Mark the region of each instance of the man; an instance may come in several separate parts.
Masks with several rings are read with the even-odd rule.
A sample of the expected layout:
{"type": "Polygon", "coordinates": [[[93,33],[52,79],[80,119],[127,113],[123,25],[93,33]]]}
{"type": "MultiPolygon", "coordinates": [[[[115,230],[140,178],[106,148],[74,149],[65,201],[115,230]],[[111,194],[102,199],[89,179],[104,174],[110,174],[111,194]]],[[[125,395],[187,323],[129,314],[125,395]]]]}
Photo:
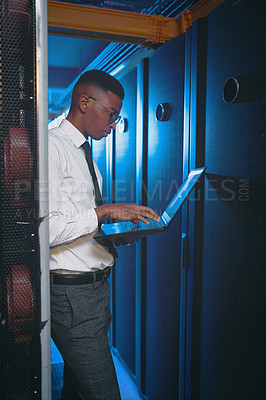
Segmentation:
{"type": "Polygon", "coordinates": [[[158,221],[158,216],[151,208],[133,204],[102,204],[100,190],[102,178],[96,164],[92,162],[90,150],[87,142],[88,136],[97,141],[109,135],[119,119],[119,114],[124,96],[124,89],[117,80],[103,71],[91,70],[82,75],[73,89],[71,107],[67,117],[58,128],[52,129],[49,133],[49,221],[50,243],[52,336],[64,360],[64,384],[62,392],[62,399],[120,400],[120,395],[108,341],[108,331],[111,319],[110,308],[110,293],[107,279],[114,261],[114,256],[93,238],[100,222],[107,217],[123,221],[131,220],[136,223],[140,221],[148,222],[147,218],[158,221]]]}

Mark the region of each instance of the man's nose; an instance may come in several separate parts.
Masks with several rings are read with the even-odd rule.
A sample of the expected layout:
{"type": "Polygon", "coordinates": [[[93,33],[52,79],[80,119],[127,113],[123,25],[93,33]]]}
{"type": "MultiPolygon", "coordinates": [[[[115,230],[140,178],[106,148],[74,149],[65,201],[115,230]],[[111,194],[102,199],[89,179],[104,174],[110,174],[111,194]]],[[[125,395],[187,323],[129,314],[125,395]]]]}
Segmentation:
{"type": "Polygon", "coordinates": [[[115,121],[111,123],[110,126],[111,129],[115,129],[116,125],[115,121]]]}

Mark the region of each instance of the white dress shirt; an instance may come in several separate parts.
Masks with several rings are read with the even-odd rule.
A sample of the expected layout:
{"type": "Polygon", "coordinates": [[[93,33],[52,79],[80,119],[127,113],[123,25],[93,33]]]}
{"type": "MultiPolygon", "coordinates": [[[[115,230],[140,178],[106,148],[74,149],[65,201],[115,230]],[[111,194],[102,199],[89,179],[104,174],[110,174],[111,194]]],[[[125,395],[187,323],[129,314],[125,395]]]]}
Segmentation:
{"type": "MultiPolygon", "coordinates": [[[[85,138],[81,132],[77,129],[67,120],[63,120],[58,128],[55,128],[49,131],[49,230],[50,252],[50,270],[59,269],[78,271],[90,271],[104,268],[113,264],[114,260],[113,256],[102,246],[95,241],[93,237],[98,228],[98,221],[95,209],[95,201],[94,186],[85,157],[85,153],[81,145],[85,142],[85,138]]],[[[102,186],[102,178],[95,162],[94,166],[100,189],[102,186]]]]}

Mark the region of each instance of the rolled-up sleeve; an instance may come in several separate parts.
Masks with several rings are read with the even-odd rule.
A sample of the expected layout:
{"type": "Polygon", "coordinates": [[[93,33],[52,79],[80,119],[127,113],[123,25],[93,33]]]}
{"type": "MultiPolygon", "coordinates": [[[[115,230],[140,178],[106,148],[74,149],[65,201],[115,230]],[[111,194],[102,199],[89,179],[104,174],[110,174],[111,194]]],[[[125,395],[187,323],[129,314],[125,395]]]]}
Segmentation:
{"type": "Polygon", "coordinates": [[[49,237],[50,247],[70,242],[85,235],[92,234],[95,232],[98,226],[98,219],[94,208],[89,208],[81,212],[69,204],[68,208],[64,207],[64,200],[60,188],[62,188],[64,184],[64,161],[60,152],[59,148],[53,140],[49,140],[49,237]]]}

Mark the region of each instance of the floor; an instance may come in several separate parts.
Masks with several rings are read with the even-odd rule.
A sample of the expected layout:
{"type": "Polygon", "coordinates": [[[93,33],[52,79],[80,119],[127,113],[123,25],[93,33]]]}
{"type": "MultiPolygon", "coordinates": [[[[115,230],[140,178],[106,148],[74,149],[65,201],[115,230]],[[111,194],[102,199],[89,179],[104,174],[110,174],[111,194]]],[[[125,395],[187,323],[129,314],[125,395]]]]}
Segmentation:
{"type": "MultiPolygon", "coordinates": [[[[133,380],[115,353],[113,353],[113,358],[116,370],[120,391],[122,400],[141,400],[142,398],[140,395],[137,387],[133,380]]],[[[52,340],[51,341],[51,355],[52,377],[52,400],[60,400],[60,396],[63,382],[63,361],[61,356],[52,340]]]]}

